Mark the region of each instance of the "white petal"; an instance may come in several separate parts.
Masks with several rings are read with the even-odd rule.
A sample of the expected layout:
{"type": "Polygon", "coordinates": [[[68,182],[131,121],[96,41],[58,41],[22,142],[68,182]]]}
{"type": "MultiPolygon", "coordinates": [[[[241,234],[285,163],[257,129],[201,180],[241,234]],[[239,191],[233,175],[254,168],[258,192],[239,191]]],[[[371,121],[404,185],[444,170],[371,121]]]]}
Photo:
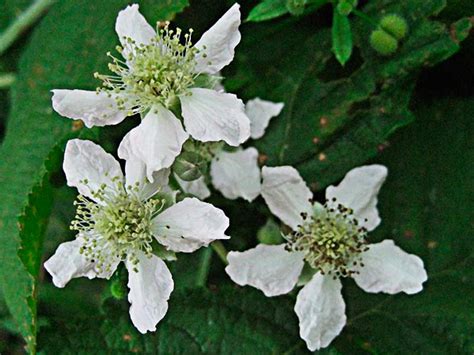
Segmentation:
{"type": "Polygon", "coordinates": [[[95,268],[95,264],[86,259],[79,251],[81,246],[83,245],[83,241],[80,237],[75,240],[63,243],[58,247],[54,255],[49,258],[44,264],[44,267],[53,278],[53,282],[56,287],[63,288],[72,278],[85,277],[92,279],[96,277],[103,278],[110,278],[118,265],[118,261],[112,264],[111,269],[107,272],[100,272],[95,268]]]}
{"type": "Polygon", "coordinates": [[[256,248],[250,249],[244,252],[229,252],[227,257],[229,264],[225,270],[234,282],[242,286],[249,285],[262,291],[268,297],[276,296],[285,294],[289,292],[295,287],[304,265],[303,254],[298,252],[289,252],[284,249],[284,245],[268,245],[260,244],[256,248]]]}
{"type": "Polygon", "coordinates": [[[123,121],[127,116],[127,112],[119,110],[114,98],[108,96],[105,92],[100,92],[81,90],[67,90],[57,89],[52,91],[53,93],[52,101],[53,109],[61,115],[73,119],[82,120],[87,127],[114,125],[123,121]]]}
{"type": "Polygon", "coordinates": [[[147,257],[141,254],[138,265],[132,265],[127,261],[127,268],[129,272],[129,277],[128,286],[130,290],[128,299],[131,304],[130,309],[130,317],[135,327],[143,334],[149,331],[155,331],[158,323],[165,315],[168,309],[168,300],[174,287],[172,276],[164,261],[154,255],[147,257]],[[133,271],[134,267],[139,271],[133,271]]]}
{"type": "Polygon", "coordinates": [[[213,241],[219,239],[230,239],[224,233],[229,225],[229,220],[226,216],[223,211],[208,203],[202,202],[195,198],[186,198],[182,201],[177,203],[158,215],[153,221],[153,232],[159,243],[165,246],[170,250],[178,252],[192,252],[203,246],[206,246],[213,241]]]}
{"type": "Polygon", "coordinates": [[[217,92],[213,90],[198,88],[194,88],[190,90],[190,95],[184,95],[180,97],[182,108],[182,113],[186,130],[191,136],[197,140],[204,142],[222,140],[232,146],[237,146],[246,141],[250,135],[250,122],[244,111],[244,106],[241,100],[232,94],[217,92]]]}
{"type": "Polygon", "coordinates": [[[119,11],[116,21],[115,29],[124,50],[124,57],[127,57],[128,49],[126,38],[130,38],[137,44],[149,44],[155,35],[155,31],[152,26],[150,26],[139,10],[139,5],[136,4],[127,6],[124,10],[119,11]]]}
{"type": "Polygon", "coordinates": [[[255,99],[248,101],[245,107],[246,113],[250,120],[251,132],[251,138],[256,139],[261,138],[264,134],[267,127],[271,119],[276,116],[279,115],[284,106],[284,103],[276,103],[269,101],[262,100],[259,98],[255,98],[255,99]]]}
{"type": "Polygon", "coordinates": [[[68,141],[66,146],[63,167],[67,180],[68,186],[76,187],[79,193],[94,200],[93,192],[98,191],[102,184],[105,184],[109,189],[113,190],[116,183],[111,180],[117,178],[123,181],[123,174],[120,165],[114,157],[110,154],[105,152],[102,147],[90,141],[77,139],[73,139],[68,141]]]}
{"type": "Polygon", "coordinates": [[[153,182],[153,173],[171,166],[176,158],[181,152],[182,145],[188,139],[188,135],[184,130],[180,121],[176,118],[172,112],[161,106],[157,106],[149,112],[140,124],[129,132],[127,139],[122,142],[128,146],[119,148],[119,157],[124,158],[133,155],[146,164],[146,174],[149,180],[153,182]],[[124,152],[128,149],[128,155],[124,152]]]}
{"type": "Polygon", "coordinates": [[[377,196],[382,185],[387,175],[387,167],[380,165],[369,165],[355,168],[348,172],[344,178],[338,186],[329,186],[326,190],[326,198],[330,201],[334,198],[343,205],[354,210],[354,216],[359,220],[360,224],[365,227],[370,231],[374,229],[379,225],[381,220],[378,213],[377,206],[377,196]]]}
{"type": "Polygon", "coordinates": [[[138,189],[138,194],[143,201],[148,199],[168,185],[170,172],[170,169],[162,169],[153,173],[153,180],[151,183],[146,176],[146,164],[132,152],[130,141],[130,132],[125,135],[125,136],[119,146],[118,153],[119,157],[126,160],[125,169],[125,177],[128,193],[136,192],[137,187],[138,189]]]}
{"type": "Polygon", "coordinates": [[[280,167],[263,167],[262,172],[263,181],[261,193],[272,213],[278,217],[286,224],[295,230],[303,221],[301,213],[307,213],[311,216],[312,208],[310,201],[313,195],[296,169],[290,166],[282,166],[280,167]]]}
{"type": "Polygon", "coordinates": [[[427,280],[427,274],[424,268],[423,262],[418,256],[407,253],[394,244],[393,240],[385,240],[380,243],[369,245],[369,251],[362,253],[362,261],[364,265],[357,270],[361,273],[352,275],[358,285],[367,292],[374,293],[382,292],[390,294],[395,294],[400,292],[404,292],[408,294],[414,294],[420,292],[423,288],[422,284],[427,280]]]}
{"type": "Polygon", "coordinates": [[[241,197],[250,202],[254,200],[260,193],[261,189],[261,182],[260,169],[258,165],[258,151],[252,147],[245,150],[240,150],[233,152],[228,152],[222,151],[212,160],[210,172],[212,178],[212,182],[216,189],[220,191],[227,199],[234,199],[241,197]]]}
{"type": "Polygon", "coordinates": [[[295,306],[295,311],[299,319],[300,335],[305,341],[309,350],[314,351],[328,346],[337,335],[339,335],[346,323],[345,304],[341,292],[342,285],[339,279],[334,280],[331,276],[324,276],[318,273],[313,276],[311,281],[299,292],[295,306]]]}
{"type": "Polygon", "coordinates": [[[185,181],[181,179],[175,174],[174,177],[184,192],[195,196],[200,199],[203,200],[209,197],[212,194],[206,184],[205,180],[203,176],[195,180],[191,181],[185,181]]]}
{"type": "Polygon", "coordinates": [[[238,29],[240,25],[240,5],[234,4],[209,30],[205,32],[195,46],[200,51],[196,56],[196,73],[203,73],[214,74],[233,61],[235,48],[240,41],[241,37],[240,33],[238,29]]]}

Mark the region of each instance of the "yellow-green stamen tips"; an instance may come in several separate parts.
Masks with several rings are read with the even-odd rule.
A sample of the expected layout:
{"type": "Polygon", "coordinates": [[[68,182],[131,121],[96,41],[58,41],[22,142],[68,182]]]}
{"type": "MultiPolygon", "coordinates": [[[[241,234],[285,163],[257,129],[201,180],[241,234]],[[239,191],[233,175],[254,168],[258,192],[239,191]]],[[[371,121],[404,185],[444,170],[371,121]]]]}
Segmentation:
{"type": "Polygon", "coordinates": [[[75,203],[77,207],[76,215],[71,225],[71,229],[78,232],[84,242],[80,251],[87,259],[96,264],[98,271],[109,272],[113,266],[114,261],[122,261],[127,260],[133,264],[138,264],[138,251],[151,256],[153,236],[151,231],[152,219],[161,209],[162,201],[151,199],[143,202],[138,195],[138,185],[125,188],[124,184],[119,179],[115,177],[113,190],[104,185],[92,194],[97,203],[80,194],[75,203]]]}
{"type": "Polygon", "coordinates": [[[286,250],[302,252],[306,255],[304,257],[308,265],[324,274],[330,274],[336,277],[346,277],[356,273],[357,266],[363,266],[361,261],[360,254],[368,248],[366,240],[367,230],[360,226],[356,218],[354,218],[352,210],[333,201],[327,201],[325,205],[318,209],[312,217],[304,213],[302,215],[304,222],[298,229],[286,237],[287,241],[286,250]]]}
{"type": "Polygon", "coordinates": [[[104,75],[96,73],[95,77],[103,81],[103,87],[97,90],[107,92],[115,98],[120,109],[128,111],[129,115],[144,112],[156,104],[160,104],[170,109],[177,101],[178,96],[186,94],[188,89],[192,86],[197,75],[195,71],[195,56],[198,50],[192,46],[192,28],[184,36],[184,41],[182,41],[182,30],[178,28],[174,30],[169,28],[169,23],[165,23],[163,27],[159,22],[157,28],[157,34],[149,44],[138,44],[133,39],[125,37],[123,43],[127,43],[122,47],[118,46],[116,50],[124,56],[126,63],[108,53],[112,60],[108,68],[116,75],[104,75]]]}

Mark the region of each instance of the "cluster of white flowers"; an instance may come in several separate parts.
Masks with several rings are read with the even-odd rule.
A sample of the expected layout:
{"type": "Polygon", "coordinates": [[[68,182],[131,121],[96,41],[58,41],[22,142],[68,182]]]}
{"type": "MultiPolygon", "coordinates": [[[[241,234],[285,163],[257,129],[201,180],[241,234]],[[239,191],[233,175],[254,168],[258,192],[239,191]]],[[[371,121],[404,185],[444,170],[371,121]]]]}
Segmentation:
{"type": "Polygon", "coordinates": [[[298,294],[295,310],[300,322],[300,334],[311,351],[327,346],[341,331],[345,323],[345,305],[341,295],[341,278],[351,277],[367,292],[418,293],[427,277],[422,262],[418,257],[405,253],[389,240],[374,244],[367,244],[367,234],[381,222],[376,208],[378,192],[387,174],[386,168],[378,165],[360,167],[349,172],[339,186],[327,188],[325,205],[313,201],[311,192],[295,169],[288,166],[259,168],[257,149],[239,147],[250,138],[261,138],[272,117],[279,115],[284,105],[255,98],[245,104],[233,94],[225,93],[220,84],[220,70],[232,61],[235,48],[240,40],[240,7],[236,3],[193,46],[191,30],[183,35],[181,29],[172,29],[168,23],[158,23],[155,29],[148,24],[135,5],[128,6],[117,16],[116,29],[121,44],[117,49],[123,60],[110,55],[112,62],[108,65],[113,75],[95,74],[104,84],[95,91],[53,89],[53,107],[59,114],[72,119],[81,119],[87,127],[119,124],[127,116],[140,115],[141,123],[125,135],[118,149],[118,156],[125,161],[125,175],[115,158],[91,141],[75,139],[67,142],[63,167],[69,185],[78,189],[77,214],[70,228],[77,232],[76,240],[63,243],[44,265],[57,287],[63,287],[73,278],[81,277],[109,279],[122,261],[127,269],[131,320],[140,332],[154,331],[159,321],[165,316],[173,286],[172,276],[165,263],[157,254],[157,247],[170,251],[190,253],[217,240],[230,238],[225,233],[230,223],[223,211],[202,200],[210,195],[209,182],[228,199],[242,198],[250,202],[261,194],[271,211],[292,229],[283,245],[261,245],[244,252],[229,252],[226,271],[236,284],[256,287],[270,297],[288,293],[298,285],[305,285],[298,294]],[[173,179],[189,197],[184,198],[170,187],[173,179]],[[301,274],[305,265],[310,271],[310,278],[302,279],[301,274]]]}

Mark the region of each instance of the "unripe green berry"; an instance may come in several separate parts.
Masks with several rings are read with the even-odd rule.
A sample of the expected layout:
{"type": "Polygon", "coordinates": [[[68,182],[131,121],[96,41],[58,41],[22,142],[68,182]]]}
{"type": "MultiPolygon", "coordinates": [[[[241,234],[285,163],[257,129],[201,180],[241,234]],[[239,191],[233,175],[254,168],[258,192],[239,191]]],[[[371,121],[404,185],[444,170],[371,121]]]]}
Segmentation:
{"type": "Polygon", "coordinates": [[[406,36],[408,31],[408,27],[407,22],[403,18],[399,16],[394,14],[390,14],[383,17],[380,22],[380,27],[398,40],[402,39],[406,36]]]}
{"type": "Polygon", "coordinates": [[[371,33],[370,39],[370,43],[373,49],[382,55],[387,56],[395,53],[398,47],[398,43],[397,39],[392,36],[388,33],[383,30],[376,30],[371,33]]]}

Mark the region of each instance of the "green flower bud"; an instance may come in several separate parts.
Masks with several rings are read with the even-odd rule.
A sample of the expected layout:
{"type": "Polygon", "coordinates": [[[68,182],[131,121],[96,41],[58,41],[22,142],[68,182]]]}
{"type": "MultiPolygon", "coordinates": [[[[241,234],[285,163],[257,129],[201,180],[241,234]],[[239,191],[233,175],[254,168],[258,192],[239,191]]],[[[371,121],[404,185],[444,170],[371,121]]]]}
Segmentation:
{"type": "Polygon", "coordinates": [[[387,56],[391,55],[397,51],[398,45],[398,40],[388,33],[383,30],[376,30],[371,33],[370,39],[370,43],[373,49],[383,56],[387,56]]]}
{"type": "Polygon", "coordinates": [[[270,245],[277,245],[283,242],[282,234],[281,234],[279,226],[272,219],[268,219],[265,225],[258,230],[257,234],[257,238],[260,243],[270,245]]]}
{"type": "Polygon", "coordinates": [[[286,3],[286,7],[291,14],[295,16],[298,16],[303,14],[304,10],[307,0],[287,0],[286,3]]]}
{"type": "Polygon", "coordinates": [[[189,151],[187,152],[183,152],[175,161],[173,165],[173,170],[178,176],[180,178],[185,181],[192,181],[197,179],[206,173],[207,169],[208,163],[206,159],[196,152],[189,151]]]}
{"type": "Polygon", "coordinates": [[[337,11],[343,16],[348,16],[357,5],[357,1],[355,0],[343,0],[339,2],[337,6],[337,11]]]}
{"type": "Polygon", "coordinates": [[[380,28],[381,28],[390,34],[398,40],[402,39],[407,35],[408,29],[408,25],[404,18],[394,14],[390,14],[383,17],[380,22],[380,28]]]}

